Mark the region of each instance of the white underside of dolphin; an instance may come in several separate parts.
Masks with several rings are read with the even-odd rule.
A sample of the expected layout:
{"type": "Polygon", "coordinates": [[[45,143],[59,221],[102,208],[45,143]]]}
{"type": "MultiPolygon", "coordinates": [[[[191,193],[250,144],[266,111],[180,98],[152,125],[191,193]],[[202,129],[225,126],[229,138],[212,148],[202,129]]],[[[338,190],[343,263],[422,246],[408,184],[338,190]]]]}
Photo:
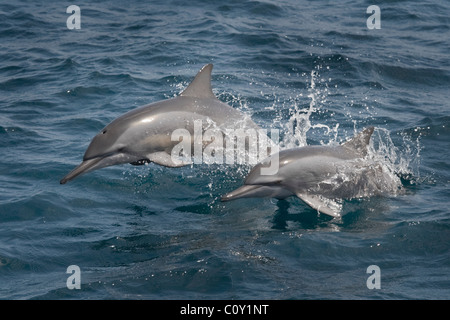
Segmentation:
{"type": "Polygon", "coordinates": [[[82,174],[105,167],[124,163],[141,164],[148,162],[152,162],[169,167],[177,167],[184,164],[174,162],[171,156],[171,151],[178,141],[172,141],[171,136],[176,129],[183,129],[194,135],[194,121],[200,121],[204,124],[213,125],[224,129],[251,128],[258,130],[259,128],[251,119],[232,107],[218,100],[211,89],[211,78],[212,64],[206,64],[198,73],[194,79],[189,85],[178,97],[153,103],[133,110],[126,113],[113,121],[98,133],[92,140],[84,155],[82,163],[75,168],[62,179],[59,183],[64,184],[82,174]]]}
{"type": "Polygon", "coordinates": [[[261,175],[260,171],[265,164],[270,163],[272,156],[254,167],[246,178],[243,186],[223,196],[221,201],[227,201],[241,198],[262,197],[269,197],[281,199],[295,195],[304,201],[308,205],[322,213],[335,217],[340,217],[342,213],[342,199],[358,198],[377,195],[394,190],[400,186],[400,180],[387,172],[380,163],[372,160],[368,156],[368,144],[375,127],[368,127],[349,141],[337,146],[309,146],[284,150],[278,153],[279,167],[277,174],[273,175],[261,175]]]}

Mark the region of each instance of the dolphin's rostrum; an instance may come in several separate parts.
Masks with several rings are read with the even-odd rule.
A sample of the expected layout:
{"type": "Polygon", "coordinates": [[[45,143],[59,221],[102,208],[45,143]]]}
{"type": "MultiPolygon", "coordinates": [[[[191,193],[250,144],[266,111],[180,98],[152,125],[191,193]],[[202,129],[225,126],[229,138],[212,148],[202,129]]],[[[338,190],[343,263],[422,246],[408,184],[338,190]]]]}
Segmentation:
{"type": "Polygon", "coordinates": [[[260,129],[249,117],[245,117],[242,113],[228,105],[218,100],[212,91],[211,84],[211,78],[212,64],[206,64],[198,73],[194,79],[189,85],[178,97],[153,103],[130,111],[114,120],[97,134],[92,140],[84,155],[82,163],[75,168],[62,179],[59,183],[64,184],[82,174],[105,167],[120,164],[129,163],[137,165],[152,162],[169,167],[177,167],[182,165],[173,161],[171,157],[171,151],[178,142],[171,139],[171,134],[176,130],[182,128],[193,134],[195,121],[203,121],[204,125],[213,123],[216,127],[234,129],[238,127],[260,129]]]}

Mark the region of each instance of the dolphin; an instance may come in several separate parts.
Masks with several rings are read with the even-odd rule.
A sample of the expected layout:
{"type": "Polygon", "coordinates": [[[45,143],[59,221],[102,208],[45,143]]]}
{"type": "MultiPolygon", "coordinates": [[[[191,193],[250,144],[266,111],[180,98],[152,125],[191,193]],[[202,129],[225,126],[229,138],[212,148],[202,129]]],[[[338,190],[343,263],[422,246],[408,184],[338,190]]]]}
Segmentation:
{"type": "Polygon", "coordinates": [[[392,175],[378,162],[368,157],[368,146],[375,127],[368,127],[348,141],[340,145],[332,146],[308,146],[283,150],[277,154],[279,162],[278,172],[274,175],[261,175],[260,171],[268,162],[272,161],[272,155],[252,168],[245,180],[244,185],[222,197],[221,201],[228,201],[241,198],[262,197],[269,197],[283,199],[295,195],[317,211],[333,217],[340,217],[342,210],[342,200],[383,194],[399,187],[399,179],[392,175]]]}
{"type": "Polygon", "coordinates": [[[63,184],[85,173],[109,166],[127,163],[138,165],[153,162],[166,167],[178,167],[187,164],[173,161],[171,154],[173,148],[180,141],[172,141],[171,136],[174,131],[178,129],[187,130],[190,134],[194,133],[194,124],[196,120],[202,121],[202,124],[208,126],[213,125],[222,128],[251,128],[256,130],[260,128],[248,117],[244,116],[241,112],[218,100],[212,91],[211,82],[211,72],[213,68],[213,64],[206,64],[198,73],[190,84],[177,97],[149,104],[130,111],[114,120],[104,128],[93,138],[84,155],[82,162],[63,178],[59,182],[63,184]]]}

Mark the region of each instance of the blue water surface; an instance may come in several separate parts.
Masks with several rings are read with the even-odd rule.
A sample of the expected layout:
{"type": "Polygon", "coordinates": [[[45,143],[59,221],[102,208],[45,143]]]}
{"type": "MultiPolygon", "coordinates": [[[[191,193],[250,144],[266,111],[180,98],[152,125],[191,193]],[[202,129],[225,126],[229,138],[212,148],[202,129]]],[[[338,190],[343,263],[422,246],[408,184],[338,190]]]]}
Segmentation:
{"type": "Polygon", "coordinates": [[[75,3],[21,0],[0,2],[0,299],[450,299],[450,170],[450,61],[450,3],[446,1],[297,1],[200,1],[79,1],[75,3]],[[375,125],[374,144],[376,149],[405,173],[403,194],[345,202],[347,214],[340,220],[321,215],[296,198],[280,201],[272,199],[244,199],[222,204],[219,197],[241,185],[249,168],[241,166],[207,165],[167,168],[152,164],[139,167],[120,165],[89,173],[61,186],[59,180],[79,163],[92,137],[113,119],[133,108],[178,95],[205,63],[213,63],[213,89],[219,99],[251,116],[263,129],[280,129],[282,141],[288,142],[305,119],[313,126],[305,135],[308,144],[324,144],[331,139],[340,142],[366,126],[375,125]],[[81,8],[81,29],[68,29],[66,8],[73,3],[81,8]],[[376,3],[380,9],[381,29],[368,29],[366,8],[376,3]],[[81,271],[81,289],[69,290],[67,267],[77,264],[81,271]],[[367,267],[379,266],[381,288],[369,289],[367,267]],[[302,110],[313,110],[307,120],[302,110]]]}

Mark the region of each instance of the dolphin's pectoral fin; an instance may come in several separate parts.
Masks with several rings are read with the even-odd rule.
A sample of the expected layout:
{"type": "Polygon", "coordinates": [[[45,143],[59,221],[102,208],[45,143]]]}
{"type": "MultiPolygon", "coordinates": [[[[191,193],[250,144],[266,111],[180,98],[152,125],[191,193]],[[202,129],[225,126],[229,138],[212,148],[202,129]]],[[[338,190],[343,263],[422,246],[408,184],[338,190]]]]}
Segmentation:
{"type": "Polygon", "coordinates": [[[314,195],[303,193],[296,193],[297,196],[310,206],[315,209],[322,213],[329,215],[333,217],[340,217],[341,215],[342,205],[335,201],[324,197],[319,195],[314,195]]]}
{"type": "Polygon", "coordinates": [[[172,159],[171,155],[166,152],[162,151],[161,152],[157,152],[149,154],[148,156],[148,160],[157,164],[168,167],[180,167],[186,165],[186,164],[180,161],[179,163],[175,163],[172,159]]]}

